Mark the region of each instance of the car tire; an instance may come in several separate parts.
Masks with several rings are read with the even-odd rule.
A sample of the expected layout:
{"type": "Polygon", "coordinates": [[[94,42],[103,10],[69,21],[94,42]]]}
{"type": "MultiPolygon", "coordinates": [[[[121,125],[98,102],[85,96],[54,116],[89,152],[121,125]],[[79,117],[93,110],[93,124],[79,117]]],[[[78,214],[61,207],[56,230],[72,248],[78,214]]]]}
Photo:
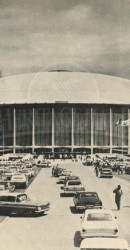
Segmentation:
{"type": "Polygon", "coordinates": [[[32,217],[32,216],[36,216],[35,211],[31,209],[27,209],[25,212],[26,215],[32,217]]]}
{"type": "Polygon", "coordinates": [[[98,176],[98,178],[101,178],[101,175],[99,171],[98,176]]]}

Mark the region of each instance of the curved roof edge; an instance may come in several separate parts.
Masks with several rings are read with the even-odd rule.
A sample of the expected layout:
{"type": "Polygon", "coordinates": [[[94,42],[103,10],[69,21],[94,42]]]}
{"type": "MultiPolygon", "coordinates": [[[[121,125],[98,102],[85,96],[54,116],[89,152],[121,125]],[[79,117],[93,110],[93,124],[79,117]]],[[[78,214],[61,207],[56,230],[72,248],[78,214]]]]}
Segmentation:
{"type": "Polygon", "coordinates": [[[40,72],[9,76],[4,78],[0,78],[0,104],[5,104],[38,103],[46,103],[65,102],[72,103],[111,104],[130,104],[130,80],[125,79],[114,76],[81,72],[55,71],[50,72],[40,72]]]}

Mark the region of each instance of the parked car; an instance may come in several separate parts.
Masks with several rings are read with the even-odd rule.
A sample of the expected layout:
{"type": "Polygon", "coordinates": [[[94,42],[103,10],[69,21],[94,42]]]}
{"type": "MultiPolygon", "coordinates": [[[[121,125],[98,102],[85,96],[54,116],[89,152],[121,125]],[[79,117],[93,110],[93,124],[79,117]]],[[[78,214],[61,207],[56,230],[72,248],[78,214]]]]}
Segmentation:
{"type": "Polygon", "coordinates": [[[76,210],[88,209],[95,208],[102,208],[102,202],[99,197],[97,193],[95,192],[79,192],[74,196],[73,200],[76,210]]]}
{"type": "Polygon", "coordinates": [[[83,240],[82,241],[80,245],[80,250],[127,250],[129,249],[128,244],[126,240],[121,238],[104,238],[98,237],[100,238],[87,238],[83,240]]]}
{"type": "Polygon", "coordinates": [[[29,169],[23,168],[25,169],[22,169],[18,172],[21,173],[25,174],[25,175],[29,180],[32,176],[30,169],[29,169]]]}
{"type": "Polygon", "coordinates": [[[126,165],[125,172],[125,174],[130,174],[130,165],[126,165]]]}
{"type": "Polygon", "coordinates": [[[6,190],[12,192],[15,190],[15,186],[10,184],[10,181],[8,180],[0,180],[0,191],[5,191],[6,190]]]}
{"type": "Polygon", "coordinates": [[[14,174],[11,179],[10,182],[11,185],[15,185],[15,187],[21,187],[26,188],[28,185],[28,178],[26,178],[25,174],[19,173],[15,174],[14,174]]]}
{"type": "Polygon", "coordinates": [[[32,216],[44,214],[44,212],[48,211],[50,208],[50,204],[48,201],[44,202],[40,202],[31,200],[25,193],[11,193],[3,192],[1,193],[0,194],[0,214],[13,215],[25,215],[32,216]]]}
{"type": "Polygon", "coordinates": [[[64,185],[63,190],[64,190],[64,194],[76,194],[76,193],[81,191],[85,191],[85,186],[80,182],[82,181],[76,180],[68,180],[66,183],[66,185],[64,185]]]}
{"type": "Polygon", "coordinates": [[[87,209],[89,210],[85,210],[85,212],[82,218],[81,225],[81,230],[80,235],[81,233],[81,238],[92,237],[118,237],[118,226],[116,222],[116,218],[111,210],[107,209],[87,209]]]}
{"type": "Polygon", "coordinates": [[[17,169],[15,168],[8,168],[10,169],[6,169],[4,172],[4,176],[5,176],[7,180],[10,180],[13,175],[17,172],[17,169]]]}
{"type": "Polygon", "coordinates": [[[47,167],[47,163],[48,162],[42,161],[37,163],[37,167],[39,167],[43,168],[47,167]]]}

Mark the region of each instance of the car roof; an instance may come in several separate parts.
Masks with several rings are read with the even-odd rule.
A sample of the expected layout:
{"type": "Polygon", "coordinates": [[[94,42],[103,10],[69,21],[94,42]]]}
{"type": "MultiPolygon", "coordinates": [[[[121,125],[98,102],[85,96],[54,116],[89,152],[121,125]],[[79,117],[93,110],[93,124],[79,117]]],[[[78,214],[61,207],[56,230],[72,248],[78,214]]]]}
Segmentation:
{"type": "Polygon", "coordinates": [[[103,249],[101,248],[105,249],[105,248],[109,249],[113,248],[111,249],[128,249],[128,245],[126,240],[125,239],[117,238],[102,238],[98,237],[100,238],[87,238],[83,240],[82,241],[80,247],[80,249],[86,248],[85,249],[89,248],[96,249],[98,248],[103,249]]]}
{"type": "Polygon", "coordinates": [[[112,210],[108,209],[87,209],[86,211],[85,209],[85,214],[94,213],[99,214],[104,213],[108,213],[113,215],[113,214],[112,210]]]}
{"type": "Polygon", "coordinates": [[[16,197],[18,195],[28,195],[26,193],[14,192],[8,192],[4,191],[6,192],[3,191],[1,193],[0,191],[0,196],[4,196],[2,195],[7,196],[15,196],[16,197]]]}
{"type": "Polygon", "coordinates": [[[98,195],[97,192],[91,192],[85,191],[81,191],[77,193],[80,194],[94,194],[98,195]]]}

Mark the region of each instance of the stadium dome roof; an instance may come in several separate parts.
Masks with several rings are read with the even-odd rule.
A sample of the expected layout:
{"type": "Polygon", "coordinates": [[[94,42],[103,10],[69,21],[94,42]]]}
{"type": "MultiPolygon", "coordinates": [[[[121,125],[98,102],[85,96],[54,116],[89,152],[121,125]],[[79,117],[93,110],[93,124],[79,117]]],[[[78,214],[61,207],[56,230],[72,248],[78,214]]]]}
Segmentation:
{"type": "Polygon", "coordinates": [[[20,104],[27,103],[53,103],[57,102],[80,103],[84,103],[103,104],[101,103],[110,104],[130,104],[130,80],[125,79],[106,75],[96,74],[81,72],[70,72],[64,71],[62,72],[42,72],[26,74],[18,75],[11,76],[0,79],[0,104],[11,104],[16,103],[20,104]]]}

